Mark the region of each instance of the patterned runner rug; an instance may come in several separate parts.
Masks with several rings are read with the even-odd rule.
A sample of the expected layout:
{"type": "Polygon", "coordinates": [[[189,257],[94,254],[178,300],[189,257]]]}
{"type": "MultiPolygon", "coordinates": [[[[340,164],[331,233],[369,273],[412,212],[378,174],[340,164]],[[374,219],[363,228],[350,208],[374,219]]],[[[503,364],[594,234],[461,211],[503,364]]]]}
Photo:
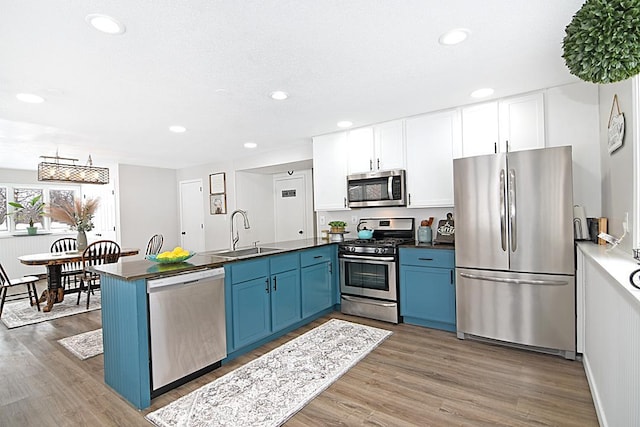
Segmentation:
{"type": "MultiPolygon", "coordinates": [[[[77,298],[77,294],[72,294],[66,295],[63,301],[55,304],[50,312],[46,313],[42,311],[38,311],[36,306],[30,306],[28,299],[10,302],[5,304],[1,318],[2,322],[10,329],[27,325],[38,323],[63,317],[100,309],[101,305],[100,292],[97,292],[91,296],[89,310],[86,309],[86,295],[82,297],[79,305],[76,304],[77,298]]],[[[41,309],[47,304],[42,302],[40,305],[41,309]]]]}
{"type": "Polygon", "coordinates": [[[58,342],[73,354],[80,359],[83,360],[90,358],[103,353],[102,329],[91,331],[72,336],[58,340],[58,342]]]}
{"type": "Polygon", "coordinates": [[[161,408],[148,414],[146,418],[157,426],[279,426],[283,423],[329,386],[393,333],[385,330],[336,319],[332,319],[322,325],[288,342],[266,354],[161,408]]]}

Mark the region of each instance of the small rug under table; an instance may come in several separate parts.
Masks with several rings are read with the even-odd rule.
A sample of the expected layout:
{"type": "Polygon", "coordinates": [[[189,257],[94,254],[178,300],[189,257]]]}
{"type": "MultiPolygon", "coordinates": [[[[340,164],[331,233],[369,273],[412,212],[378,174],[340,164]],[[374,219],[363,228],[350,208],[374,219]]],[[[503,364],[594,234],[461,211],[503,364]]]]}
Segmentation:
{"type": "MultiPolygon", "coordinates": [[[[38,311],[36,306],[31,306],[28,299],[13,301],[5,304],[1,317],[2,322],[10,329],[27,325],[43,322],[68,316],[100,309],[101,303],[100,292],[96,292],[90,299],[89,309],[86,308],[86,295],[83,295],[79,304],[77,304],[77,294],[67,294],[62,302],[54,304],[50,312],[38,311]]],[[[41,310],[46,307],[46,303],[40,303],[41,310]]]]}
{"type": "Polygon", "coordinates": [[[327,322],[290,341],[260,357],[159,409],[148,414],[146,418],[157,426],[279,426],[301,409],[386,339],[393,332],[337,319],[332,319],[327,322]]]}
{"type": "Polygon", "coordinates": [[[103,353],[102,329],[91,331],[72,336],[58,340],[58,342],[73,354],[80,359],[83,360],[90,358],[103,353]]]}

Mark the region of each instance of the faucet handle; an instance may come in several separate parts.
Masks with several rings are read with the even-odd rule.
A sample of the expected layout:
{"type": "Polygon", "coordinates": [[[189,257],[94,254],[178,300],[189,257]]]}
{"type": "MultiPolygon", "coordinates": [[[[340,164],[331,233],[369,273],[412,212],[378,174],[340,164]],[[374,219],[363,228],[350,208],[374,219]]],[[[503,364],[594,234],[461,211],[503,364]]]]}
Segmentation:
{"type": "Polygon", "coordinates": [[[257,243],[260,241],[258,240],[259,241],[254,241],[253,244],[254,247],[257,247],[257,243]]]}

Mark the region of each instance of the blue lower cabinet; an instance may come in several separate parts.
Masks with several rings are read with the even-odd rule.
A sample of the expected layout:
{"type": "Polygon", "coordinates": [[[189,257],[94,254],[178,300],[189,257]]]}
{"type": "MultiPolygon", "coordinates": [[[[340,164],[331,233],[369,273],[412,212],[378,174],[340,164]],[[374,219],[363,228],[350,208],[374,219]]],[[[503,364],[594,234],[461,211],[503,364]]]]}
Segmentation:
{"type": "Polygon", "coordinates": [[[232,310],[234,347],[237,348],[250,344],[267,336],[271,333],[271,327],[270,323],[271,317],[269,286],[269,282],[267,277],[250,280],[237,284],[232,284],[232,310]]]}
{"type": "Polygon", "coordinates": [[[333,244],[306,250],[262,257],[257,259],[237,262],[224,267],[227,273],[226,282],[227,352],[230,360],[276,337],[305,324],[325,314],[333,309],[335,298],[335,278],[332,273],[332,267],[336,261],[336,249],[333,244]]]}
{"type": "Polygon", "coordinates": [[[331,273],[331,262],[321,262],[321,263],[302,268],[301,275],[302,299],[302,316],[307,317],[327,309],[333,305],[333,289],[331,273]]]}
{"type": "Polygon", "coordinates": [[[441,249],[422,249],[402,248],[400,252],[400,312],[405,323],[452,331],[456,331],[456,314],[453,251],[441,249]]]}
{"type": "Polygon", "coordinates": [[[271,321],[272,331],[276,332],[301,320],[300,272],[298,269],[288,271],[271,275],[271,291],[270,295],[271,303],[271,321]]]}

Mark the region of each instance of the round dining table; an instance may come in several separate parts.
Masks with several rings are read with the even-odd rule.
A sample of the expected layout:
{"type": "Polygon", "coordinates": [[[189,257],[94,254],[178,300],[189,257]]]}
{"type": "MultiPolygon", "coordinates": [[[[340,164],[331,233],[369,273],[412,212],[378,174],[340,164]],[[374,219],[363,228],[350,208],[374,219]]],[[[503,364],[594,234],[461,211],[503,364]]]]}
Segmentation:
{"type": "MultiPolygon", "coordinates": [[[[47,269],[47,288],[40,297],[40,302],[45,302],[48,304],[43,309],[44,312],[49,312],[55,303],[62,302],[64,299],[65,290],[62,284],[62,268],[64,264],[82,261],[82,252],[74,251],[70,252],[51,252],[19,256],[18,258],[21,263],[27,265],[44,265],[47,269]]],[[[120,257],[137,255],[140,249],[130,248],[123,248],[120,253],[120,257]]]]}

